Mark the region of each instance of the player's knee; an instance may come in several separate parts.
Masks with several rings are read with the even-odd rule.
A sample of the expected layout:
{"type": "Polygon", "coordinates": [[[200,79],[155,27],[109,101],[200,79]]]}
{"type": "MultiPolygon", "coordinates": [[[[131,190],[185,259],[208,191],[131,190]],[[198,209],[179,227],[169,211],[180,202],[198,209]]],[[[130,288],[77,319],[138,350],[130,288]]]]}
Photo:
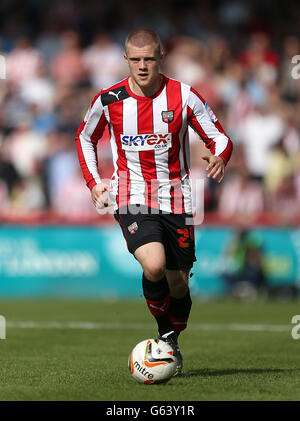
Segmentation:
{"type": "Polygon", "coordinates": [[[151,262],[144,265],[143,270],[144,268],[144,273],[146,278],[153,282],[161,280],[165,275],[165,265],[160,263],[151,262]]]}

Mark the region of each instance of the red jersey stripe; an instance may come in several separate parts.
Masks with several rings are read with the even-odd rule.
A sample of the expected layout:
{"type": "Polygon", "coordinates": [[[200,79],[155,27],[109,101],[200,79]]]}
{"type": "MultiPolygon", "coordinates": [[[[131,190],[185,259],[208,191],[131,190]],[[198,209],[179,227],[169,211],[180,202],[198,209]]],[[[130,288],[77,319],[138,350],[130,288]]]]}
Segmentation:
{"type": "Polygon", "coordinates": [[[172,121],[168,123],[169,125],[169,133],[172,133],[172,146],[169,150],[169,166],[171,185],[170,194],[171,192],[171,208],[173,213],[180,213],[184,212],[184,200],[181,188],[181,171],[179,154],[181,146],[179,137],[179,133],[182,125],[182,109],[181,86],[180,82],[170,79],[169,78],[166,89],[167,95],[168,111],[174,111],[174,117],[172,121]]]}
{"type": "Polygon", "coordinates": [[[226,133],[223,128],[220,122],[219,121],[215,121],[217,122],[214,122],[215,127],[228,138],[228,143],[224,151],[219,155],[223,160],[225,164],[226,165],[229,160],[231,156],[233,147],[232,146],[232,142],[230,138],[226,133]]]}
{"type": "MultiPolygon", "coordinates": [[[[191,123],[196,130],[196,131],[200,130],[201,134],[198,132],[205,143],[207,148],[209,148],[212,154],[216,154],[216,145],[214,141],[210,138],[207,135],[201,126],[199,122],[193,114],[189,106],[187,106],[188,118],[191,118],[191,123]]],[[[225,135],[228,141],[227,145],[225,149],[222,153],[218,155],[223,160],[226,165],[231,156],[232,150],[232,142],[228,135],[225,132],[220,122],[218,121],[212,121],[217,130],[222,134],[225,135]]],[[[200,100],[205,107],[206,102],[202,96],[192,87],[190,89],[200,100]]]]}
{"type": "Polygon", "coordinates": [[[192,87],[190,88],[191,92],[192,92],[200,99],[204,106],[206,102],[202,96],[192,87]]]}
{"type": "Polygon", "coordinates": [[[187,113],[188,119],[199,135],[200,135],[206,146],[210,151],[213,155],[215,152],[215,142],[210,138],[207,135],[198,121],[196,117],[193,112],[189,106],[187,106],[187,113]]]}
{"type": "Polygon", "coordinates": [[[120,136],[123,132],[123,101],[119,101],[108,105],[110,120],[110,124],[113,129],[114,134],[117,146],[118,146],[117,172],[118,180],[118,189],[116,197],[116,201],[119,208],[125,206],[129,203],[130,189],[129,169],[128,169],[126,156],[125,152],[122,148],[121,143],[120,136]]]}
{"type": "Polygon", "coordinates": [[[91,141],[95,144],[97,144],[98,140],[102,137],[107,121],[104,113],[103,111],[100,119],[91,137],[91,141]]]}

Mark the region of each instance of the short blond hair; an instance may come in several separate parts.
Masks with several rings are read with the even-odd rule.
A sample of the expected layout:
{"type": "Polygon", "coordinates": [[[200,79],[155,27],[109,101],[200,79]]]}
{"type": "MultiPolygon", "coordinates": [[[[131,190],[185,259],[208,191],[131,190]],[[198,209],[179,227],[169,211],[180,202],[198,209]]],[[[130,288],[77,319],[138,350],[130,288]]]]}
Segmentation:
{"type": "Polygon", "coordinates": [[[154,30],[147,28],[141,28],[132,31],[129,33],[125,41],[125,51],[127,55],[128,49],[128,44],[131,44],[135,46],[140,48],[150,44],[154,43],[156,52],[157,52],[160,57],[162,54],[162,48],[161,41],[159,36],[154,30]]]}

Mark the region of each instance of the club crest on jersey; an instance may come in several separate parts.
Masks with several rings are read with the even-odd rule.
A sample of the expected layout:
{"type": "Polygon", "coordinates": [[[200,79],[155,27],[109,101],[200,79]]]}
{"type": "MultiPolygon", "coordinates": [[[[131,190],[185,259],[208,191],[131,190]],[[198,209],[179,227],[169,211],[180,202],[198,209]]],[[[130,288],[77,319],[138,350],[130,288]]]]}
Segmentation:
{"type": "Polygon", "coordinates": [[[132,224],[128,226],[128,230],[130,234],[135,234],[138,229],[138,225],[137,222],[136,222],[132,223],[132,224]]]}
{"type": "Polygon", "coordinates": [[[162,121],[166,123],[169,123],[173,121],[174,119],[174,111],[162,111],[162,121]]]}
{"type": "Polygon", "coordinates": [[[164,134],[157,133],[155,134],[145,134],[127,135],[121,134],[120,137],[121,141],[122,149],[128,151],[136,151],[159,150],[166,150],[170,148],[172,144],[172,134],[168,133],[164,134]]]}

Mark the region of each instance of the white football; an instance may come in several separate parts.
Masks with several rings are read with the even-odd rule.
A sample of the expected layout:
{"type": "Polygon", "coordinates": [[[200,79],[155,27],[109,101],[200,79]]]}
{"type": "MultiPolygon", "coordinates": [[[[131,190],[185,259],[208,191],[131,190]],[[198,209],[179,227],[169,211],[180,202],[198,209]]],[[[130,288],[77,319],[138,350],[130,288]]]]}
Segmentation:
{"type": "Polygon", "coordinates": [[[164,341],[157,339],[146,339],[136,345],[129,356],[128,364],[131,374],[136,381],[140,383],[147,384],[160,383],[167,382],[174,374],[176,370],[176,357],[172,354],[174,353],[172,347],[164,341]]]}

